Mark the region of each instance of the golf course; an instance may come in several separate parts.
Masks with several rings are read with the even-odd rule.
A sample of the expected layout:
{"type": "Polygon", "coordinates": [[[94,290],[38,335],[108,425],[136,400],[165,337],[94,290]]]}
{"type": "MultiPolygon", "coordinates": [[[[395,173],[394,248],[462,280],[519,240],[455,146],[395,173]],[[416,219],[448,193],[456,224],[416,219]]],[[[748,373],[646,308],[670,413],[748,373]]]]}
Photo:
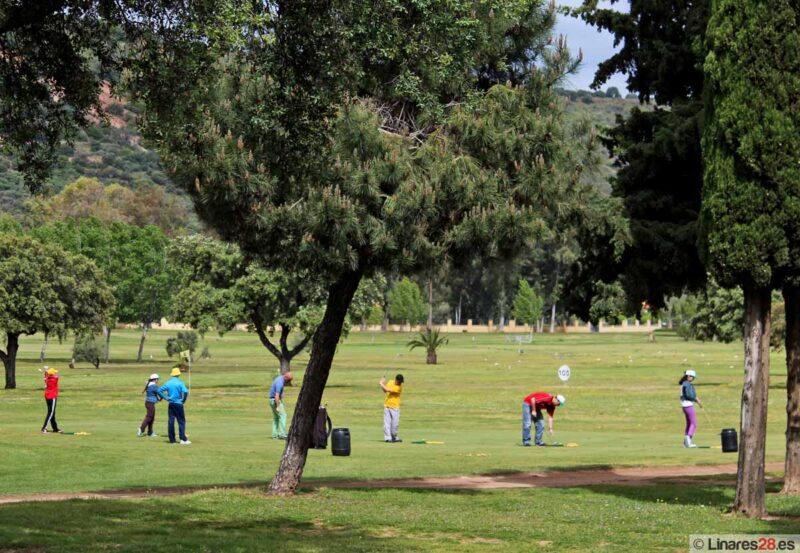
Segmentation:
{"type": "MultiPolygon", "coordinates": [[[[50,344],[45,364],[60,368],[59,424],[65,435],[39,433],[45,410],[39,336],[24,338],[17,373],[18,389],[0,391],[0,551],[335,551],[615,551],[685,551],[690,533],[796,533],[800,511],[798,499],[769,493],[770,520],[740,518],[726,513],[734,495],[735,467],[717,471],[716,465],[736,465],[736,454],[723,454],[719,447],[721,428],[738,428],[742,373],[741,344],[687,342],[668,332],[658,332],[653,344],[642,334],[535,335],[532,344],[517,345],[502,334],[454,334],[439,352],[439,365],[426,365],[424,352],[406,348],[410,333],[351,333],[340,345],[323,398],[335,427],[350,428],[352,455],[333,457],[330,449],[310,451],[300,494],[289,498],[267,497],[264,492],[278,465],[285,441],[271,439],[271,414],[265,397],[278,365],[250,332],[205,337],[212,358],[193,362],[186,412],[189,446],[169,445],[166,436],[166,405],[158,405],[154,437],[137,437],[136,429],[144,415],[142,388],[151,372],[161,373],[163,382],[175,361],[165,354],[166,331],[151,331],[145,346],[145,363],[134,364],[140,333],[119,330],[112,336],[111,363],[96,370],[86,363],[67,368],[71,344],[50,344]],[[545,438],[571,447],[521,447],[521,399],[535,391],[563,394],[568,402],[555,413],[555,434],[545,438]],[[697,392],[705,407],[698,415],[697,449],[682,448],[684,422],[678,399],[678,380],[687,367],[697,370],[697,392]],[[402,443],[383,442],[381,377],[405,376],[400,435],[402,443]],[[556,370],[565,363],[571,367],[571,379],[561,382],[556,370]],[[616,484],[615,472],[636,476],[616,484]]],[[[776,361],[771,372],[767,448],[768,492],[778,492],[784,451],[786,368],[776,361]]],[[[285,393],[290,415],[303,377],[305,354],[293,361],[294,385],[285,393]]]]}

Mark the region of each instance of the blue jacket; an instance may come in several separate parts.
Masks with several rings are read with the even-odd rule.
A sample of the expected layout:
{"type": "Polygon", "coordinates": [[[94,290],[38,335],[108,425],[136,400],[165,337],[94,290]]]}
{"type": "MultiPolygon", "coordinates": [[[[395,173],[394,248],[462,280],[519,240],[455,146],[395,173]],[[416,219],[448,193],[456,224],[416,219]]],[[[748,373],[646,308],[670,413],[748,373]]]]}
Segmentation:
{"type": "Polygon", "coordinates": [[[275,399],[276,395],[283,399],[284,381],[283,375],[278,375],[273,381],[270,388],[269,393],[269,399],[275,399]]]}
{"type": "Polygon", "coordinates": [[[159,392],[167,392],[169,404],[183,404],[188,396],[188,390],[186,386],[179,377],[173,377],[159,389],[159,392]]]}
{"type": "Polygon", "coordinates": [[[155,403],[160,399],[167,399],[167,397],[162,394],[155,382],[149,382],[146,388],[146,402],[151,403],[155,403]]]}
{"type": "Polygon", "coordinates": [[[687,401],[696,402],[697,398],[695,389],[692,383],[687,380],[681,384],[681,401],[687,401]]]}

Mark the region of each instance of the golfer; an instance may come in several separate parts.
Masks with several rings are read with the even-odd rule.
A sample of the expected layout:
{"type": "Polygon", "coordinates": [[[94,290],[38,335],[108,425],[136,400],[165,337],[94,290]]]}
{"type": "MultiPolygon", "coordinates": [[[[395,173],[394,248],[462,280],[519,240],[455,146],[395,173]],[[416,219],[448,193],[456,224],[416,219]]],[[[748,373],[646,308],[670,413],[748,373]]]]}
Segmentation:
{"type": "Polygon", "coordinates": [[[269,392],[269,404],[272,410],[273,418],[272,439],[283,439],[287,439],[287,419],[286,406],[284,400],[284,386],[292,381],[293,377],[291,371],[284,374],[277,376],[272,383],[269,392]]]}
{"type": "Polygon", "coordinates": [[[686,370],[679,382],[681,389],[680,401],[686,421],[684,443],[684,448],[693,448],[697,447],[692,441],[697,426],[694,405],[696,403],[702,407],[702,404],[697,397],[693,382],[697,376],[695,370],[686,370]]]}
{"type": "Polygon", "coordinates": [[[181,380],[181,369],[176,366],[171,371],[170,376],[173,377],[157,390],[162,394],[166,393],[168,403],[168,430],[169,442],[172,444],[176,443],[174,425],[176,418],[178,423],[180,443],[182,445],[191,445],[185,433],[185,418],[184,405],[190,392],[181,380]]]}
{"type": "Polygon", "coordinates": [[[43,434],[49,433],[47,429],[48,424],[51,424],[52,432],[59,433],[64,433],[59,428],[56,419],[56,413],[57,401],[59,393],[59,384],[58,369],[45,367],[44,378],[45,386],[44,395],[47,407],[47,415],[41,430],[43,434]]]}
{"type": "Polygon", "coordinates": [[[146,428],[148,437],[158,437],[153,431],[153,426],[155,418],[155,406],[157,402],[167,398],[159,391],[158,383],[159,375],[154,373],[150,377],[143,390],[142,393],[146,393],[145,405],[146,411],[146,415],[137,431],[137,436],[142,437],[145,433],[146,428]]]}
{"type": "Polygon", "coordinates": [[[531,445],[530,440],[530,432],[533,419],[535,422],[535,446],[542,446],[546,445],[543,440],[544,428],[544,423],[543,410],[548,413],[548,419],[549,433],[553,435],[553,418],[556,407],[565,405],[565,399],[563,395],[553,395],[542,392],[534,392],[524,398],[523,402],[522,419],[522,438],[523,446],[529,447],[531,445]]]}
{"type": "Polygon", "coordinates": [[[381,388],[385,393],[384,408],[384,419],[383,423],[384,437],[385,442],[390,443],[398,443],[403,441],[398,437],[398,433],[400,418],[400,405],[403,388],[404,378],[402,374],[397,374],[394,381],[387,383],[385,376],[380,380],[379,384],[381,388]]]}

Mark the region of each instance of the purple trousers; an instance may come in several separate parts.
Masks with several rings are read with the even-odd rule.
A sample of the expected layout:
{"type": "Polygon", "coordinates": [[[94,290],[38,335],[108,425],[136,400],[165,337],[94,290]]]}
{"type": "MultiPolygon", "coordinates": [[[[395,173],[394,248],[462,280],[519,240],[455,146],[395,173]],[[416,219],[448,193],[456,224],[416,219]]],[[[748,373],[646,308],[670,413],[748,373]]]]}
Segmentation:
{"type": "Polygon", "coordinates": [[[686,424],[685,435],[690,437],[694,436],[697,424],[696,423],[696,415],[695,410],[693,406],[683,407],[683,411],[686,419],[686,424]]]}

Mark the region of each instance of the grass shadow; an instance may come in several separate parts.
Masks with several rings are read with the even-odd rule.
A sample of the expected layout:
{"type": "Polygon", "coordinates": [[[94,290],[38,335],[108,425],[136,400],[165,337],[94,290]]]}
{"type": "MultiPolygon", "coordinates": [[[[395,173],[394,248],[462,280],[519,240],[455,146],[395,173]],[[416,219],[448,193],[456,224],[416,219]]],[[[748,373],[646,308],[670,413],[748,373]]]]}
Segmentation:
{"type": "Polygon", "coordinates": [[[0,507],[0,551],[77,552],[113,549],[119,551],[179,552],[214,551],[304,552],[315,549],[311,544],[324,544],[327,551],[379,552],[400,550],[413,552],[421,550],[410,540],[386,539],[373,530],[356,526],[330,526],[317,519],[292,518],[281,514],[279,500],[264,499],[263,508],[241,512],[235,503],[219,502],[211,495],[201,509],[194,500],[191,506],[172,501],[147,500],[143,501],[101,500],[14,504],[0,507]]]}

